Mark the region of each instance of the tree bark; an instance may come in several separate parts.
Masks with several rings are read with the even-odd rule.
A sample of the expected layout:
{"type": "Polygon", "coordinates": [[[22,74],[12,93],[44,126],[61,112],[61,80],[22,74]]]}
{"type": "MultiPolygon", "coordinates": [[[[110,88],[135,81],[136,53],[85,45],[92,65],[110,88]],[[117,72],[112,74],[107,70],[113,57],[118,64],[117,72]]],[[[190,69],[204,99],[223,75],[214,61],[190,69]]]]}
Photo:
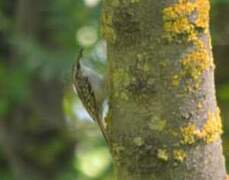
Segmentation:
{"type": "Polygon", "coordinates": [[[102,33],[108,44],[109,77],[108,84],[110,95],[110,108],[106,120],[111,150],[117,172],[117,180],[138,180],[142,179],[163,180],[224,180],[226,176],[224,157],[222,151],[221,139],[222,129],[219,109],[216,102],[214,80],[214,67],[209,29],[209,12],[210,6],[208,0],[163,0],[159,1],[153,0],[108,0],[103,4],[102,25],[102,33]]]}

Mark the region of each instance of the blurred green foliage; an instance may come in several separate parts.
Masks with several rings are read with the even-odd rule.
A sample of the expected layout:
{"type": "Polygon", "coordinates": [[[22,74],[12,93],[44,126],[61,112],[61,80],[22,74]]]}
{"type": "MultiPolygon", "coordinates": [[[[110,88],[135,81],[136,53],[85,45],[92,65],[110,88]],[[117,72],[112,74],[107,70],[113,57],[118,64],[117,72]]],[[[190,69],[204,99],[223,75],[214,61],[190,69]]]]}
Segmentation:
{"type": "Polygon", "coordinates": [[[222,118],[224,126],[223,143],[224,153],[226,160],[227,170],[229,170],[229,110],[228,112],[229,106],[229,70],[227,62],[228,62],[229,54],[229,40],[228,36],[229,32],[229,24],[227,20],[229,18],[228,14],[229,10],[229,0],[212,0],[211,3],[212,3],[211,18],[211,30],[213,42],[213,49],[215,58],[216,66],[216,89],[218,102],[221,109],[222,118]]]}
{"type": "MultiPolygon", "coordinates": [[[[66,119],[72,123],[73,130],[79,140],[74,161],[74,169],[68,171],[58,178],[61,180],[107,180],[113,176],[111,158],[99,131],[96,125],[90,121],[86,115],[79,116],[79,112],[76,112],[76,107],[79,108],[80,104],[73,94],[70,84],[71,72],[71,66],[75,59],[78,50],[80,46],[86,47],[84,63],[98,70],[98,73],[104,74],[106,65],[106,58],[104,50],[104,44],[100,37],[99,25],[101,2],[98,0],[57,0],[55,1],[47,0],[41,9],[42,21],[42,30],[41,34],[44,41],[21,35],[14,28],[16,19],[12,17],[14,5],[7,3],[7,1],[0,1],[0,39],[4,39],[0,45],[0,121],[4,119],[5,114],[10,111],[12,106],[16,103],[25,101],[27,98],[31,98],[31,84],[34,72],[43,80],[56,79],[64,84],[66,88],[63,104],[66,114],[66,119]],[[18,66],[10,67],[8,62],[10,58],[8,50],[9,46],[14,48],[17,53],[22,54],[23,59],[19,59],[14,63],[18,66]],[[10,6],[9,10],[5,12],[6,6],[10,6]],[[47,46],[46,41],[52,42],[47,46]]],[[[225,126],[224,141],[224,146],[226,158],[229,159],[229,79],[217,85],[217,95],[222,111],[225,126]]],[[[215,22],[217,6],[222,3],[229,8],[229,0],[212,0],[212,4],[213,8],[212,15],[213,22],[215,22]]],[[[1,168],[0,175],[0,180],[7,180],[11,179],[6,170],[1,168]]],[[[212,28],[213,42],[216,43],[216,33],[220,33],[215,29],[216,24],[212,24],[212,28]]],[[[54,143],[50,146],[58,146],[53,149],[59,149],[59,144],[54,143]]],[[[37,152],[36,156],[46,156],[46,154],[41,154],[37,152]]],[[[0,151],[0,163],[6,160],[1,160],[2,154],[0,151]]],[[[50,157],[45,159],[49,160],[50,157]]]]}

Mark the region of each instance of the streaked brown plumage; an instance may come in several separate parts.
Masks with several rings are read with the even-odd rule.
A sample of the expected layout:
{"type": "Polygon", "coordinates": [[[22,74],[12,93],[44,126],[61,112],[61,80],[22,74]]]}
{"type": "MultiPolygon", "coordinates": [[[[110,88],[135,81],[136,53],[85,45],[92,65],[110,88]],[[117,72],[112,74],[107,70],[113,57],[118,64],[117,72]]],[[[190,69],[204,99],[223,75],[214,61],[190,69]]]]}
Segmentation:
{"type": "Polygon", "coordinates": [[[78,56],[75,64],[73,67],[73,87],[75,91],[78,95],[83,105],[93,120],[97,122],[107,142],[107,135],[106,135],[104,126],[102,122],[102,103],[104,99],[105,98],[98,97],[103,95],[105,96],[103,92],[104,88],[100,86],[104,85],[103,84],[103,81],[101,77],[100,77],[95,73],[91,70],[87,68],[81,66],[80,61],[83,55],[83,49],[81,49],[78,56]]]}

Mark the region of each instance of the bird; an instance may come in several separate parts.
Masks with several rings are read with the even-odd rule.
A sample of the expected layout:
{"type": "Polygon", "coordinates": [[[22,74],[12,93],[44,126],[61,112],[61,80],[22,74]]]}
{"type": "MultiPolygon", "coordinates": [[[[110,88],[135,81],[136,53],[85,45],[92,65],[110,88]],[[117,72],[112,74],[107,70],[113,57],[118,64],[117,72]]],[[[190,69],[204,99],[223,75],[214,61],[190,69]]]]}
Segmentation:
{"type": "Polygon", "coordinates": [[[100,128],[105,139],[108,143],[108,139],[107,135],[103,121],[103,104],[106,98],[106,93],[105,82],[103,78],[97,73],[91,69],[83,65],[81,65],[81,60],[83,56],[83,48],[81,48],[77,57],[76,60],[75,64],[73,65],[72,76],[72,83],[74,92],[77,94],[84,107],[93,120],[97,123],[100,128]]]}

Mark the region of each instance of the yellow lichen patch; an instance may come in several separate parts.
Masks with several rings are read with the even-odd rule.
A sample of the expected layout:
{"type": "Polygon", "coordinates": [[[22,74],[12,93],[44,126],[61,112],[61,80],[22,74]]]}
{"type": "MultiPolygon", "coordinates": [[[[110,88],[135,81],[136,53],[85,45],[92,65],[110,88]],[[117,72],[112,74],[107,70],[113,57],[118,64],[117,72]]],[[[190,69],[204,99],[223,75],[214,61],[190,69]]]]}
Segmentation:
{"type": "Polygon", "coordinates": [[[164,26],[165,36],[168,40],[172,40],[176,38],[177,35],[185,35],[188,41],[192,40],[192,42],[196,41],[198,39],[197,35],[198,33],[196,29],[197,28],[202,28],[206,33],[207,31],[209,20],[209,8],[210,10],[209,0],[196,0],[191,2],[187,0],[181,0],[179,1],[175,5],[168,7],[164,8],[162,12],[163,16],[164,26]],[[197,15],[193,23],[191,16],[194,12],[197,15]]]}
{"type": "Polygon", "coordinates": [[[181,63],[186,75],[191,77],[191,78],[195,80],[199,78],[203,73],[204,71],[208,70],[212,63],[210,57],[209,59],[208,51],[204,49],[201,49],[197,50],[187,54],[181,61],[181,63]]]}
{"type": "Polygon", "coordinates": [[[180,149],[177,149],[173,151],[173,156],[174,160],[181,162],[182,162],[186,159],[187,155],[186,155],[185,151],[184,151],[180,149]]]}
{"type": "Polygon", "coordinates": [[[174,34],[188,33],[191,31],[192,31],[193,27],[191,26],[190,25],[190,24],[187,18],[185,16],[184,18],[180,18],[175,21],[169,21],[164,23],[164,29],[167,33],[174,34]]]}
{"type": "Polygon", "coordinates": [[[101,31],[102,35],[108,42],[115,43],[116,39],[116,35],[114,30],[112,26],[113,26],[112,18],[112,14],[111,16],[108,12],[104,11],[102,17],[102,22],[101,31]]]}
{"type": "Polygon", "coordinates": [[[213,61],[208,52],[208,48],[212,46],[210,42],[208,47],[200,38],[202,33],[200,32],[205,33],[209,36],[208,26],[209,22],[209,11],[210,7],[209,0],[196,0],[192,1],[186,0],[179,0],[177,3],[171,6],[164,8],[162,12],[163,16],[163,28],[165,33],[163,35],[168,41],[192,43],[193,47],[195,48],[181,59],[181,63],[183,71],[173,75],[172,79],[171,84],[175,87],[179,85],[181,80],[185,77],[190,77],[194,80],[199,80],[191,89],[192,91],[198,89],[201,81],[199,79],[203,72],[211,67],[214,67],[213,61]]]}
{"type": "MultiPolygon", "coordinates": [[[[199,87],[201,80],[200,78],[204,72],[214,67],[214,65],[212,57],[210,57],[208,51],[204,48],[199,47],[199,48],[194,50],[187,54],[180,60],[182,71],[172,76],[171,83],[171,84],[173,87],[177,87],[180,83],[180,81],[184,78],[190,78],[196,81],[195,84],[194,83],[192,87],[187,87],[188,92],[192,92],[193,90],[197,90],[199,87]]],[[[201,46],[201,43],[199,43],[198,46],[201,46]]]]}
{"type": "Polygon", "coordinates": [[[165,32],[165,37],[169,40],[173,40],[177,35],[184,34],[189,34],[193,31],[194,27],[193,26],[190,22],[188,18],[188,17],[194,9],[192,3],[183,2],[179,2],[173,6],[168,7],[164,9],[163,8],[162,14],[163,12],[163,17],[164,23],[163,27],[165,32]]]}
{"type": "Polygon", "coordinates": [[[202,131],[200,132],[199,137],[200,138],[204,140],[204,142],[208,143],[208,144],[213,142],[220,138],[221,134],[223,133],[222,128],[220,113],[220,112],[219,108],[216,113],[209,112],[208,115],[208,119],[205,125],[204,126],[202,131]]]}
{"type": "Polygon", "coordinates": [[[164,20],[171,20],[184,16],[191,14],[194,10],[195,8],[194,4],[189,2],[183,2],[179,3],[174,6],[168,7],[163,10],[163,16],[164,20]]]}
{"type": "Polygon", "coordinates": [[[197,130],[195,125],[191,123],[190,123],[185,127],[183,127],[180,129],[182,138],[181,143],[184,144],[189,144],[187,145],[194,144],[196,140],[196,138],[197,130]]]}
{"type": "Polygon", "coordinates": [[[198,15],[197,16],[196,21],[195,19],[195,24],[197,27],[205,29],[208,28],[209,22],[209,15],[210,5],[209,0],[196,0],[196,10],[198,15]]]}
{"type": "Polygon", "coordinates": [[[197,34],[193,34],[192,37],[190,34],[188,41],[189,42],[193,43],[193,44],[195,47],[195,49],[206,49],[205,44],[204,46],[203,40],[202,42],[199,38],[198,40],[197,34]]]}
{"type": "Polygon", "coordinates": [[[157,154],[157,158],[163,161],[168,161],[169,157],[168,153],[166,149],[158,149],[157,154]]]}
{"type": "Polygon", "coordinates": [[[180,129],[182,138],[181,140],[181,144],[186,144],[190,145],[195,143],[197,140],[200,141],[207,143],[207,144],[212,143],[219,139],[222,133],[223,133],[222,128],[222,127],[219,108],[215,113],[209,112],[208,114],[208,118],[206,122],[201,130],[197,128],[195,124],[191,123],[190,122],[187,126],[183,127],[180,129]]]}

